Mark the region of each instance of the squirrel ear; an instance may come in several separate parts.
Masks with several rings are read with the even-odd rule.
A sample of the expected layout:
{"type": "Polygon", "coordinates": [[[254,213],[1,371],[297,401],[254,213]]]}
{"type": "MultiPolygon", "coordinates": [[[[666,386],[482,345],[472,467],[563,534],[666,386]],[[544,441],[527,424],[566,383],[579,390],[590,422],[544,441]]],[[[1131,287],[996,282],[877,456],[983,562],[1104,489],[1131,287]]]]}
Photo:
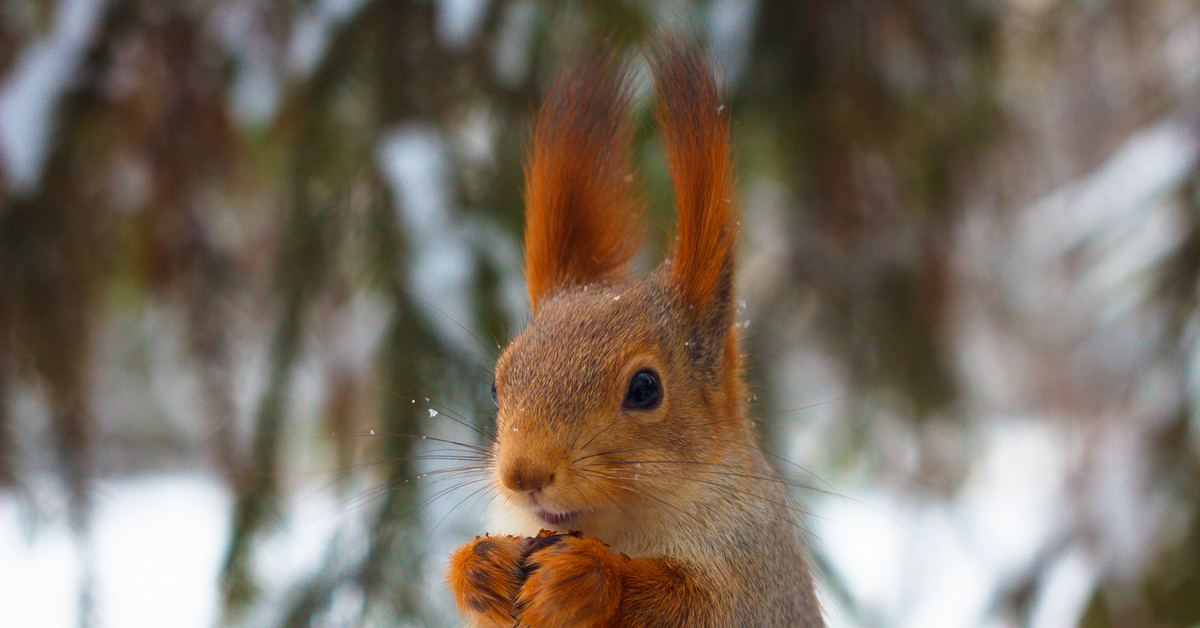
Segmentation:
{"type": "Polygon", "coordinates": [[[669,263],[669,279],[676,286],[686,306],[704,327],[715,325],[719,328],[710,331],[723,334],[733,315],[732,300],[738,218],[733,196],[733,177],[729,139],[729,124],[711,71],[704,57],[696,48],[671,40],[656,43],[649,54],[659,94],[657,116],[665,142],[674,191],[678,223],[677,239],[669,263]]]}
{"type": "Polygon", "coordinates": [[[591,57],[558,77],[538,112],[526,174],[525,264],[528,289],[532,310],[546,297],[563,288],[619,278],[641,241],[641,227],[634,210],[638,203],[631,177],[628,68],[610,53],[591,57]]]}

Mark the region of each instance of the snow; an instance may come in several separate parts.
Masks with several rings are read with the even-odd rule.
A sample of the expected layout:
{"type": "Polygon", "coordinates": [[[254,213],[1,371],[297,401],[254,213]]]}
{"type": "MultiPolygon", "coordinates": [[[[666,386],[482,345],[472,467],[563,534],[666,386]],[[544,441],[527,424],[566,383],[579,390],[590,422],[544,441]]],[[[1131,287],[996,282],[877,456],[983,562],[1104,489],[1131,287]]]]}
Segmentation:
{"type": "Polygon", "coordinates": [[[460,50],[464,48],[474,39],[482,25],[489,4],[488,0],[435,0],[435,31],[442,44],[453,50],[460,50]]]}
{"type": "MultiPolygon", "coordinates": [[[[226,492],[210,478],[191,475],[162,475],[101,482],[96,490],[97,502],[89,541],[76,540],[61,518],[39,523],[31,533],[25,534],[24,505],[12,495],[0,495],[0,606],[5,609],[6,625],[63,628],[80,625],[80,594],[87,565],[93,566],[92,618],[98,628],[161,626],[206,628],[217,623],[217,575],[227,547],[231,501],[226,492]]],[[[34,501],[61,501],[53,481],[42,477],[32,484],[34,501]]]]}
{"type": "Polygon", "coordinates": [[[105,5],[104,0],[63,0],[59,4],[48,36],[24,50],[0,85],[0,161],[12,190],[19,194],[29,194],[35,191],[40,180],[44,163],[50,151],[58,103],[75,82],[77,72],[87,48],[95,38],[99,19],[105,5]]]}
{"type": "Polygon", "coordinates": [[[365,4],[365,0],[321,0],[300,10],[287,49],[286,64],[288,71],[297,76],[307,76],[324,57],[332,31],[349,19],[365,4]]]}
{"type": "Polygon", "coordinates": [[[480,350],[465,328],[472,325],[474,314],[469,296],[474,282],[474,255],[465,229],[451,221],[449,213],[453,206],[449,199],[451,181],[445,143],[435,128],[423,125],[411,125],[388,132],[381,141],[378,156],[381,169],[396,197],[396,213],[413,256],[407,260],[409,283],[426,311],[427,318],[443,338],[454,339],[470,355],[480,350]]]}
{"type": "MultiPolygon", "coordinates": [[[[987,623],[994,596],[1034,560],[1047,539],[1062,527],[1060,504],[1067,502],[1065,478],[1068,467],[1060,444],[1061,436],[1049,425],[1020,419],[994,423],[997,427],[984,436],[978,457],[982,460],[957,496],[944,499],[908,499],[880,487],[860,487],[829,496],[814,508],[815,541],[868,617],[886,618],[886,625],[907,626],[975,627],[987,623]]],[[[1071,571],[1057,587],[1044,592],[1041,604],[1048,616],[1070,614],[1062,608],[1078,603],[1071,571]]]]}

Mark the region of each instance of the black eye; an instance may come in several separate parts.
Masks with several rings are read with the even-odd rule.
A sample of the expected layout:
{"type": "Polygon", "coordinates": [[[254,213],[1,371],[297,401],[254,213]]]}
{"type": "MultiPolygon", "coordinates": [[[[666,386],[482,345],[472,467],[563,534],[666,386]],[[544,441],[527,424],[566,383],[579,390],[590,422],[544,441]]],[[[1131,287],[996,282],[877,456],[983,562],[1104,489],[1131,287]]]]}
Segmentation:
{"type": "Polygon", "coordinates": [[[498,396],[496,386],[494,381],[491,386],[491,397],[495,405],[498,407],[498,396]]]}
{"type": "Polygon", "coordinates": [[[637,372],[631,379],[622,404],[623,409],[651,409],[658,406],[661,399],[662,393],[657,373],[650,369],[644,369],[637,372]]]}

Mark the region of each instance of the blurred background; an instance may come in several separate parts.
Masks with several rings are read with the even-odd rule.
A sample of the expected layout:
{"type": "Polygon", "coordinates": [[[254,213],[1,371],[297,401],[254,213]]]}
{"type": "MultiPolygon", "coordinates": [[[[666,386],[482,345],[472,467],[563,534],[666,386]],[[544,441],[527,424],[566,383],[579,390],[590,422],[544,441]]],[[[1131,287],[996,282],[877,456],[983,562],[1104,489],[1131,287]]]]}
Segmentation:
{"type": "MultiPolygon", "coordinates": [[[[597,31],[630,55],[659,28],[685,28],[710,48],[730,98],[744,210],[740,314],[764,442],[796,487],[832,626],[1200,626],[1200,6],[1192,0],[906,0],[643,2],[296,0],[4,0],[0,15],[0,625],[25,627],[459,626],[439,576],[449,549],[485,530],[490,491],[475,450],[491,427],[490,361],[527,317],[520,265],[522,163],[531,114],[548,79],[597,31]]],[[[638,61],[636,151],[652,233],[638,267],[656,264],[672,227],[669,188],[644,62],[638,61]]]]}

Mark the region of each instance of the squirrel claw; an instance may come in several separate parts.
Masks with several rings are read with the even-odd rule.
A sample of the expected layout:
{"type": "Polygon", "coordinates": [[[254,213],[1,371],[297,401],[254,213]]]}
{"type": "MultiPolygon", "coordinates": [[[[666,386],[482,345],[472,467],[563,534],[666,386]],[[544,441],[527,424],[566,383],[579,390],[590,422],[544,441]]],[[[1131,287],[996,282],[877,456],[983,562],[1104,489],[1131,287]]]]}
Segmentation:
{"type": "Polygon", "coordinates": [[[545,548],[555,544],[565,538],[582,538],[582,533],[578,531],[570,531],[564,534],[547,530],[543,530],[535,537],[528,537],[524,539],[524,546],[522,556],[526,558],[539,551],[545,548]]]}

